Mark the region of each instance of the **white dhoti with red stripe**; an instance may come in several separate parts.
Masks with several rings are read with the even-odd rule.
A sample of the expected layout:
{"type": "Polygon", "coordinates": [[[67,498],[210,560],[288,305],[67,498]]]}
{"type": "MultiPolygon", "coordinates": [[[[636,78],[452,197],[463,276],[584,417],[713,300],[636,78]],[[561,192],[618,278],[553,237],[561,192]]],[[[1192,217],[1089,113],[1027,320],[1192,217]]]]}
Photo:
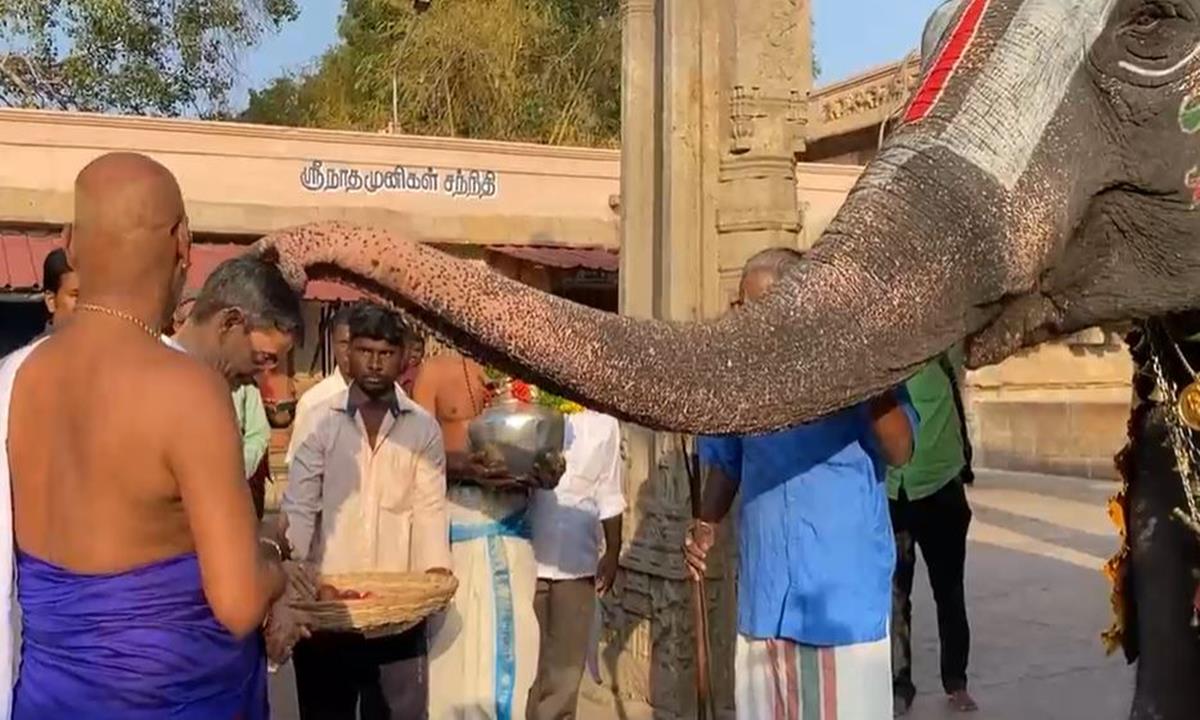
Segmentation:
{"type": "Polygon", "coordinates": [[[817,647],[799,644],[785,639],[758,640],[738,635],[735,662],[735,699],[737,720],[891,720],[893,711],[890,640],[886,637],[880,641],[849,646],[817,647]]]}

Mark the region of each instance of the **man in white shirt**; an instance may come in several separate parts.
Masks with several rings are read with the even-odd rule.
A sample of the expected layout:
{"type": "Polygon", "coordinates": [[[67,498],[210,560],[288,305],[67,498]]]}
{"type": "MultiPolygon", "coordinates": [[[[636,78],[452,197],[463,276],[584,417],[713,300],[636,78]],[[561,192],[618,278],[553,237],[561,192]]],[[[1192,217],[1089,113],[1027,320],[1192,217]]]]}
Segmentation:
{"type": "Polygon", "coordinates": [[[286,454],[286,462],[290,465],[297,449],[313,428],[313,409],[333,397],[345,391],[348,387],[350,334],[348,319],[353,306],[345,306],[334,315],[330,323],[333,358],[335,362],[335,368],[333,372],[301,395],[296,407],[289,444],[286,454]]]}
{"type": "Polygon", "coordinates": [[[534,605],[540,628],[541,642],[537,674],[528,700],[528,720],[564,720],[575,717],[578,692],[585,662],[597,595],[608,591],[616,574],[621,540],[621,521],[626,505],[622,489],[623,466],[619,423],[613,418],[590,410],[568,415],[564,444],[565,472],[555,490],[536,490],[532,515],[533,543],[539,571],[534,605]],[[604,536],[604,552],[600,550],[601,529],[604,536]]]}
{"type": "MultiPolygon", "coordinates": [[[[451,560],[446,502],[445,454],[439,426],[433,418],[396,388],[403,358],[403,326],[394,312],[374,304],[359,304],[350,314],[349,388],[313,408],[313,428],[296,450],[281,508],[287,519],[286,535],[295,559],[315,563],[322,575],[370,572],[449,572],[451,560]]],[[[425,624],[400,635],[371,639],[356,634],[322,633],[296,646],[294,657],[301,720],[354,717],[369,718],[426,719],[428,698],[425,624]]]]}

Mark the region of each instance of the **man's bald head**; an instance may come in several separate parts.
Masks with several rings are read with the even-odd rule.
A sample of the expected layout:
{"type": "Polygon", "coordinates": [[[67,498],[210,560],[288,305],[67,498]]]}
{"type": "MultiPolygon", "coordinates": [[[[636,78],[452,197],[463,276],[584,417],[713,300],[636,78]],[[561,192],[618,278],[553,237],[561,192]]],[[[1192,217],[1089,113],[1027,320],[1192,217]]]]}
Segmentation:
{"type": "Polygon", "coordinates": [[[788,269],[797,266],[801,261],[804,255],[797,249],[785,247],[773,247],[761,251],[752,256],[743,267],[737,304],[760,299],[788,269]]]}
{"type": "Polygon", "coordinates": [[[184,206],[181,191],[175,178],[167,168],[145,156],[133,153],[112,153],[101,156],[87,165],[78,175],[75,185],[75,215],[73,233],[87,237],[119,238],[134,234],[166,235],[184,219],[184,206]]]}
{"type": "Polygon", "coordinates": [[[163,303],[164,314],[172,310],[190,246],[182,193],[176,180],[168,169],[148,157],[133,153],[110,153],[95,159],[80,172],[75,182],[75,215],[69,242],[74,266],[80,274],[82,298],[139,295],[143,303],[153,297],[155,303],[163,303]]]}

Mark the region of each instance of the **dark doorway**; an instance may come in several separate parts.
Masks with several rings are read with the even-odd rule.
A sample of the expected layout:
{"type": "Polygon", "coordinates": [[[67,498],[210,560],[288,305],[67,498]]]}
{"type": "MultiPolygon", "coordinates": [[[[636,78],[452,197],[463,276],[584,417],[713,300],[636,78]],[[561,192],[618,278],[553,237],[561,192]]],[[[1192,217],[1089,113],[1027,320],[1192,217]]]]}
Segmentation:
{"type": "Polygon", "coordinates": [[[0,358],[28,343],[39,335],[45,328],[48,318],[48,314],[39,295],[0,295],[0,358]]]}

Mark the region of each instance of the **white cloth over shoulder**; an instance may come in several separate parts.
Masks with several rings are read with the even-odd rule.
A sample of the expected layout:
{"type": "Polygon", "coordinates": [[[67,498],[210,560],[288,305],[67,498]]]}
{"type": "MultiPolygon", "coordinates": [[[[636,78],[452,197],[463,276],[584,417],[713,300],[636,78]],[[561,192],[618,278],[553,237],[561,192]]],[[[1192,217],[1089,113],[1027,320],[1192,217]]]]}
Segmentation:
{"type": "Polygon", "coordinates": [[[557,580],[583,578],[595,575],[600,554],[601,522],[624,513],[626,505],[623,492],[620,424],[615,418],[590,410],[567,416],[563,452],[566,471],[554,490],[538,490],[534,495],[531,514],[534,549],[537,561],[539,578],[557,580]]]}
{"type": "Polygon", "coordinates": [[[0,639],[0,677],[8,680],[0,682],[0,720],[7,720],[11,717],[13,693],[18,667],[20,626],[18,605],[15,601],[16,593],[14,569],[13,516],[10,469],[7,455],[10,407],[16,373],[32,351],[41,340],[19,350],[0,360],[0,437],[4,442],[4,462],[0,464],[0,617],[9,617],[9,625],[3,626],[3,635],[0,639]]]}

